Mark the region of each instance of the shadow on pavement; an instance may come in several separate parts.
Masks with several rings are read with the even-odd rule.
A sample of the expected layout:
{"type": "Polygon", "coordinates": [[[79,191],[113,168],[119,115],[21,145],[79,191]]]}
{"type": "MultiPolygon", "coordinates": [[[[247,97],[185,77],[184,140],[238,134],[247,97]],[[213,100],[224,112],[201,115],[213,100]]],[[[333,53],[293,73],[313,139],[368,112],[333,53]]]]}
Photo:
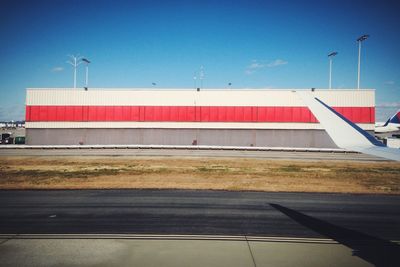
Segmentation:
{"type": "Polygon", "coordinates": [[[366,261],[379,267],[396,267],[400,266],[400,246],[392,242],[372,236],[356,231],[337,226],[322,220],[311,217],[296,211],[277,204],[271,204],[269,205],[278,210],[300,224],[320,234],[328,237],[352,249],[353,251],[353,255],[361,258],[366,261]]]}

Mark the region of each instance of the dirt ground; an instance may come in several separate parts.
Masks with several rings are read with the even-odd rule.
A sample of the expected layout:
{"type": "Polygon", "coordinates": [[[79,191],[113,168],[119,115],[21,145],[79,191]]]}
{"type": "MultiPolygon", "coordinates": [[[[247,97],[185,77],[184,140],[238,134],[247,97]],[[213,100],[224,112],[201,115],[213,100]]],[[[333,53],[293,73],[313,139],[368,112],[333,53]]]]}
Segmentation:
{"type": "Polygon", "coordinates": [[[257,159],[207,158],[127,157],[0,157],[0,189],[121,189],[125,188],[182,189],[240,190],[263,191],[298,192],[374,193],[395,194],[400,194],[400,165],[395,162],[370,162],[300,161],[280,161],[257,159]]]}

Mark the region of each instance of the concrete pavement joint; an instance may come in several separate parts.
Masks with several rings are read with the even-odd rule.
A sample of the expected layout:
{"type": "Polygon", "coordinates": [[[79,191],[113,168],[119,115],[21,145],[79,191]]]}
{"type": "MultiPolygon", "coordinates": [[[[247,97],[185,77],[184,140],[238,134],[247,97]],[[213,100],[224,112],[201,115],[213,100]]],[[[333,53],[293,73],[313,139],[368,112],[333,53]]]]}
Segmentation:
{"type": "Polygon", "coordinates": [[[255,267],[257,267],[255,259],[253,253],[251,249],[251,247],[248,241],[247,236],[243,236],[245,237],[247,246],[249,250],[249,252],[251,256],[254,266],[255,267]]]}

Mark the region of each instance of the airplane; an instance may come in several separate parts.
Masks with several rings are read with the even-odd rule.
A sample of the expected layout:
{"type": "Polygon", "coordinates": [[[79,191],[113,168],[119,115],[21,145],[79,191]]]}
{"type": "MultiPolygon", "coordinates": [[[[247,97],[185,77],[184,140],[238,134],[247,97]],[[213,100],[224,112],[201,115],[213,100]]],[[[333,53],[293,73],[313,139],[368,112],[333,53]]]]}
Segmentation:
{"type": "Polygon", "coordinates": [[[400,129],[400,110],[398,110],[394,115],[387,120],[385,124],[382,125],[378,124],[375,125],[375,133],[385,133],[399,131],[400,129]]]}
{"type": "Polygon", "coordinates": [[[321,124],[337,146],[341,148],[362,153],[376,156],[396,161],[400,161],[400,149],[390,148],[386,146],[364,130],[349,120],[319,99],[313,95],[312,91],[295,91],[311,111],[321,124]]]}

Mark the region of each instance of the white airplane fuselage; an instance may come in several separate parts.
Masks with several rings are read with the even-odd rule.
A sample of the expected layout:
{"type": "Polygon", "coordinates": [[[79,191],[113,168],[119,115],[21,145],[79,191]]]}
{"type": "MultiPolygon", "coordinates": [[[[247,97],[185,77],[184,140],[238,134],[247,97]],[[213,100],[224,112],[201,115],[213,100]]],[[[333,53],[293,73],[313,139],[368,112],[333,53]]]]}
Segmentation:
{"type": "Polygon", "coordinates": [[[400,124],[390,123],[385,126],[375,126],[375,133],[386,133],[398,131],[400,130],[400,124]]]}

